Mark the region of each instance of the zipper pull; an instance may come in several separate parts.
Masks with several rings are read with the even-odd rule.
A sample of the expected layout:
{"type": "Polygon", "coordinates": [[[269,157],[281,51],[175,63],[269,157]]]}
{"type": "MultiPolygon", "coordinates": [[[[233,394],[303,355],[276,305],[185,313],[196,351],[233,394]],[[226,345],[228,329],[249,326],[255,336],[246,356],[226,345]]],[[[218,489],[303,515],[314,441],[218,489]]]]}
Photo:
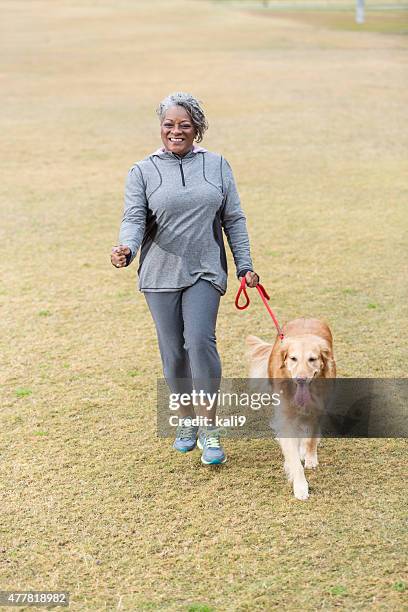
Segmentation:
{"type": "Polygon", "coordinates": [[[180,170],[182,181],[182,185],[185,186],[185,179],[183,170],[182,165],[182,158],[179,159],[179,164],[180,170]]]}

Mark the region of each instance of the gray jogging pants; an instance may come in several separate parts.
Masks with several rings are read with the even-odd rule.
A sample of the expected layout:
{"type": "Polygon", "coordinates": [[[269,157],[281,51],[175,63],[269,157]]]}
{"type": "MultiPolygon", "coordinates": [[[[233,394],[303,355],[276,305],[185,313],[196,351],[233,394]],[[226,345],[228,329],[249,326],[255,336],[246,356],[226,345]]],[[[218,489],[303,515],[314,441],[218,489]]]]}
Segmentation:
{"type": "Polygon", "coordinates": [[[144,294],[155,324],[163,368],[163,373],[172,393],[190,393],[194,389],[199,392],[202,388],[207,393],[216,393],[219,388],[221,376],[221,363],[216,344],[215,328],[221,294],[209,281],[200,278],[191,286],[180,290],[168,292],[153,292],[145,291],[144,294]]]}

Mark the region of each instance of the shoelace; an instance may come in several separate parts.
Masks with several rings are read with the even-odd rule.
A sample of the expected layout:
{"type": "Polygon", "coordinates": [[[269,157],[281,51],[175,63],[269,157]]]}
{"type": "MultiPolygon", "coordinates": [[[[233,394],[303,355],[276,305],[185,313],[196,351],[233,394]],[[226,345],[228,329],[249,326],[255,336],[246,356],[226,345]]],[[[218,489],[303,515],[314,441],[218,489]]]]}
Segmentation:
{"type": "Polygon", "coordinates": [[[220,439],[218,434],[218,436],[216,435],[210,434],[206,436],[206,444],[207,448],[220,448],[220,439]]]}
{"type": "Polygon", "coordinates": [[[224,432],[219,427],[219,429],[207,431],[205,434],[205,439],[207,448],[220,448],[221,444],[220,443],[220,434],[224,432]]]}
{"type": "Polygon", "coordinates": [[[192,426],[182,425],[178,428],[176,437],[182,440],[186,439],[190,439],[196,436],[196,429],[192,426]]]}

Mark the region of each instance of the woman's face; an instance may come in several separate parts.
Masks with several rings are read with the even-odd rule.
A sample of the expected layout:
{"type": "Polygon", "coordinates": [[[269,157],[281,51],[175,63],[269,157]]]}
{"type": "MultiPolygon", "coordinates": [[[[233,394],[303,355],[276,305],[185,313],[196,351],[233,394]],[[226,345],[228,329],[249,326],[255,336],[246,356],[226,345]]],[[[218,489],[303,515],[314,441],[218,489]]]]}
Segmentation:
{"type": "Polygon", "coordinates": [[[193,146],[194,139],[196,135],[195,129],[189,114],[182,106],[172,106],[166,113],[161,125],[161,135],[162,141],[166,149],[181,156],[187,153],[193,146]]]}

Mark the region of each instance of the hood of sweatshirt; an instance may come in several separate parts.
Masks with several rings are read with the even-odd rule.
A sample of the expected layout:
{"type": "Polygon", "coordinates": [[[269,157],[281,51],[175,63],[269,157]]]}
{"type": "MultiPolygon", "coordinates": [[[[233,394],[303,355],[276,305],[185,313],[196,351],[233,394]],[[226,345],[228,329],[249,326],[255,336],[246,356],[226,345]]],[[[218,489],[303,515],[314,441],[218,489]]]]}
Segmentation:
{"type": "MultiPolygon", "coordinates": [[[[158,156],[162,158],[174,158],[181,159],[178,155],[172,152],[165,149],[165,147],[161,147],[151,154],[153,156],[158,156]]],[[[199,146],[193,145],[193,148],[181,158],[182,159],[191,157],[195,154],[201,152],[205,152],[208,150],[199,146]]]]}

